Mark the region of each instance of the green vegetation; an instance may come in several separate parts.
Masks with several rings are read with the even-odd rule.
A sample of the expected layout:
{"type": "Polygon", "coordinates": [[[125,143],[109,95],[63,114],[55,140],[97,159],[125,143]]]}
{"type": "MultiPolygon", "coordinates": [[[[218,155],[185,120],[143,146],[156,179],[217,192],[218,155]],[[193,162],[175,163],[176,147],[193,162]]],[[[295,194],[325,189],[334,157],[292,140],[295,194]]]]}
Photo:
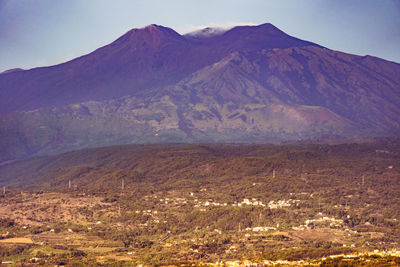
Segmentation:
{"type": "Polygon", "coordinates": [[[73,264],[93,263],[111,265],[129,263],[157,265],[162,264],[181,264],[244,260],[258,263],[281,260],[318,263],[327,266],[354,265],[398,265],[400,233],[400,140],[387,139],[361,144],[296,144],[274,145],[270,144],[180,145],[134,145],[82,150],[54,156],[37,158],[11,163],[0,167],[1,183],[6,186],[8,192],[0,197],[0,255],[2,259],[20,263],[73,264]]]}

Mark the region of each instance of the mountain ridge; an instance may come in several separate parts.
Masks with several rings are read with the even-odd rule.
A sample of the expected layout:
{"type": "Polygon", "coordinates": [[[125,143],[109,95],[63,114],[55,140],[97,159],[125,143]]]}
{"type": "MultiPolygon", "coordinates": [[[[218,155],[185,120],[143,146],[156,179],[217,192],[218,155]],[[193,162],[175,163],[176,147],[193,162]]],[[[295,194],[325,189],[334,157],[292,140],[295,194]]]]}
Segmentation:
{"type": "Polygon", "coordinates": [[[264,24],[257,26],[237,26],[224,33],[224,38],[220,39],[196,42],[196,40],[186,38],[169,28],[153,24],[141,29],[132,29],[110,44],[102,47],[90,53],[61,64],[18,72],[14,75],[0,76],[0,113],[7,113],[14,110],[26,110],[38,108],[44,106],[57,106],[91,100],[105,100],[128,95],[145,88],[165,86],[179,81],[186,75],[220,59],[233,51],[251,49],[269,48],[279,46],[311,45],[313,43],[306,42],[287,35],[270,24],[264,24]],[[248,31],[248,40],[242,41],[242,31],[248,31]],[[264,33],[264,37],[260,40],[252,40],[260,33],[264,33]],[[282,36],[277,42],[274,36],[282,36]],[[272,35],[272,39],[265,35],[272,35]],[[54,95],[61,94],[60,98],[54,95]],[[48,99],[42,100],[48,95],[48,99]],[[39,90],[40,97],[37,96],[39,90]]]}
{"type": "Polygon", "coordinates": [[[289,36],[271,24],[263,24],[258,26],[239,26],[210,38],[186,37],[169,28],[157,25],[150,25],[141,29],[132,29],[112,43],[71,61],[51,67],[0,74],[0,146],[2,150],[1,161],[40,154],[53,153],[86,147],[135,143],[189,142],[254,142],[309,139],[325,136],[339,136],[345,138],[385,136],[400,136],[400,64],[369,56],[358,56],[328,49],[319,45],[289,36]]]}

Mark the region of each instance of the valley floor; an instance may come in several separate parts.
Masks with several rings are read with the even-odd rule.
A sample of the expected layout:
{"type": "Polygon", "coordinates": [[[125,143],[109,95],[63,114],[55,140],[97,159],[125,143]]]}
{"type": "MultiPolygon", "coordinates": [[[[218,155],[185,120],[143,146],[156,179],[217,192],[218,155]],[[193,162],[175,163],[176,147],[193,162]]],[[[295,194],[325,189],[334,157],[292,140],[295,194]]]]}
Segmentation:
{"type": "Polygon", "coordinates": [[[312,146],[236,146],[204,148],[199,146],[151,147],[141,151],[142,158],[112,148],[93,150],[97,158],[104,159],[103,152],[109,157],[101,163],[98,159],[84,165],[78,155],[91,158],[91,151],[68,153],[68,159],[77,160],[68,167],[59,167],[60,156],[18,163],[8,166],[16,174],[18,170],[34,173],[33,169],[41,169],[40,189],[22,189],[16,186],[8,188],[0,197],[0,258],[3,264],[28,265],[103,265],[107,266],[152,265],[214,265],[237,266],[275,265],[370,266],[400,266],[400,197],[398,193],[400,189],[399,173],[400,159],[398,147],[393,145],[370,144],[366,145],[312,146]],[[44,161],[53,169],[46,169],[44,161]],[[30,167],[21,168],[19,164],[30,167]]]}
{"type": "MultiPolygon", "coordinates": [[[[154,194],[132,201],[133,196],[128,193],[113,196],[72,192],[31,192],[11,193],[1,198],[0,217],[2,230],[0,244],[0,251],[3,262],[12,261],[16,263],[77,263],[120,264],[124,263],[147,264],[208,264],[235,266],[258,264],[298,265],[345,262],[363,263],[367,265],[386,264],[400,264],[399,235],[398,230],[393,233],[397,236],[387,236],[389,229],[368,223],[351,227],[347,221],[323,212],[312,213],[300,207],[313,204],[314,200],[310,193],[291,194],[292,199],[266,202],[254,199],[245,199],[239,202],[221,203],[210,199],[212,193],[205,190],[196,193],[190,192],[175,192],[168,194],[154,194]],[[223,218],[232,213],[236,215],[233,222],[242,214],[248,217],[256,215],[251,226],[243,224],[238,220],[237,229],[227,229],[229,222],[219,223],[218,217],[223,218]],[[294,217],[294,221],[289,220],[285,221],[285,217],[294,217]]],[[[348,211],[349,207],[338,207],[337,210],[348,211]]],[[[397,225],[397,220],[392,221],[397,225]]]]}

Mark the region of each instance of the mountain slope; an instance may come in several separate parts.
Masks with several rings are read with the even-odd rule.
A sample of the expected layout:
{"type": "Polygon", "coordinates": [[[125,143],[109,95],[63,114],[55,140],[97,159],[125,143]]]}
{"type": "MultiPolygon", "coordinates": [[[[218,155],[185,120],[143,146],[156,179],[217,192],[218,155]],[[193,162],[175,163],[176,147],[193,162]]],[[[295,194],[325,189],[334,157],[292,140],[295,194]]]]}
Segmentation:
{"type": "Polygon", "coordinates": [[[142,29],[133,29],[112,43],[96,50],[89,54],[59,65],[23,71],[0,74],[0,114],[18,110],[30,110],[42,107],[58,106],[92,100],[105,100],[146,91],[148,89],[174,84],[189,74],[221,59],[233,51],[264,48],[302,46],[312,44],[289,36],[279,30],[270,24],[265,24],[255,27],[237,27],[232,29],[219,38],[211,39],[207,41],[188,38],[180,35],[171,29],[156,25],[151,25],[142,29]]]}
{"type": "Polygon", "coordinates": [[[369,59],[316,47],[306,47],[296,48],[266,50],[243,53],[235,53],[221,61],[193,75],[186,82],[185,86],[207,94],[216,96],[224,101],[267,104],[278,101],[291,105],[298,105],[321,106],[329,109],[334,112],[366,127],[382,127],[388,130],[392,127],[399,129],[400,99],[400,64],[386,62],[385,70],[375,66],[384,60],[373,58],[374,64],[367,64],[369,59]],[[243,83],[244,76],[252,85],[243,83]]]}
{"type": "Polygon", "coordinates": [[[87,55],[57,66],[0,74],[0,109],[3,114],[0,118],[0,160],[7,160],[39,154],[55,153],[86,147],[134,143],[183,142],[250,142],[317,138],[321,136],[359,137],[400,136],[400,64],[369,56],[362,57],[335,51],[289,36],[269,23],[258,26],[243,26],[206,38],[194,35],[182,36],[170,29],[153,24],[143,29],[134,29],[112,43],[87,55]]]}

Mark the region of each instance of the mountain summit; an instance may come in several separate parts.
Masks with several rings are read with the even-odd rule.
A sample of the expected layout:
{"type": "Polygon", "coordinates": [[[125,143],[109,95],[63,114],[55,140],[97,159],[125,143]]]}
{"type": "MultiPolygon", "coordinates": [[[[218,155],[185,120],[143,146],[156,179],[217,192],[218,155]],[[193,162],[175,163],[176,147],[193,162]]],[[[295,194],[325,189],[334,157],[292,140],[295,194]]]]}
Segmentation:
{"type": "Polygon", "coordinates": [[[92,100],[105,100],[134,94],[152,88],[174,84],[190,74],[208,65],[218,61],[235,51],[241,51],[280,48],[312,46],[313,44],[289,36],[270,24],[265,24],[258,26],[238,26],[215,38],[201,40],[182,36],[173,30],[169,28],[153,24],[144,28],[131,30],[113,42],[89,54],[59,65],[17,72],[13,72],[0,74],[0,113],[6,113],[17,110],[29,110],[43,107],[58,106],[92,100]]]}
{"type": "Polygon", "coordinates": [[[298,39],[288,35],[271,24],[266,23],[258,26],[240,26],[206,37],[194,34],[181,35],[169,28],[153,24],[141,29],[132,29],[115,41],[88,54],[65,63],[54,66],[0,73],[0,139],[1,160],[11,159],[37,154],[53,153],[84,147],[131,143],[185,142],[250,142],[317,138],[323,136],[359,137],[400,136],[400,64],[369,56],[363,57],[330,50],[314,43],[298,39]]]}
{"type": "Polygon", "coordinates": [[[132,29],[112,43],[111,45],[119,45],[122,43],[128,44],[130,47],[135,46],[135,48],[145,47],[148,46],[153,48],[163,44],[165,42],[176,40],[180,40],[185,39],[172,29],[154,24],[153,24],[141,29],[132,29]]]}

